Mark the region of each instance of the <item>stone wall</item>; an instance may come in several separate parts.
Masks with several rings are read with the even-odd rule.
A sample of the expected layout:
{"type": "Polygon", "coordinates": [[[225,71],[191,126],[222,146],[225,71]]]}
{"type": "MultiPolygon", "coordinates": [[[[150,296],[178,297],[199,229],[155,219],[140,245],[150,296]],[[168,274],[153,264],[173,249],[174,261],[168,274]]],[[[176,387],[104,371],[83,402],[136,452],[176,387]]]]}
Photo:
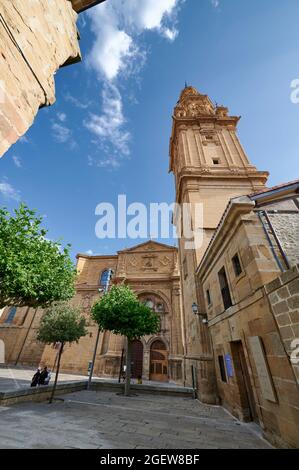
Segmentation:
{"type": "Polygon", "coordinates": [[[0,145],[0,157],[27,131],[33,122],[39,108],[53,104],[55,100],[55,94],[54,73],[62,66],[80,60],[80,54],[76,24],[77,16],[69,0],[1,0],[0,7],[0,145]]]}
{"type": "Polygon", "coordinates": [[[283,249],[287,256],[291,266],[293,266],[299,263],[299,212],[294,212],[292,213],[274,213],[268,214],[273,227],[281,243],[283,249]]]}
{"type": "Polygon", "coordinates": [[[298,366],[293,364],[290,359],[291,350],[289,346],[290,337],[298,326],[297,319],[294,315],[294,324],[290,315],[296,312],[293,308],[294,295],[290,292],[298,288],[298,268],[281,276],[275,287],[273,283],[255,292],[251,296],[229,309],[224,313],[209,322],[209,327],[213,342],[218,393],[220,398],[220,403],[239,419],[247,421],[254,419],[260,424],[266,437],[276,446],[298,448],[299,444],[298,428],[299,424],[299,411],[298,366]],[[261,344],[267,372],[261,372],[251,344],[252,338],[259,338],[261,344]],[[225,380],[222,376],[218,357],[230,358],[232,366],[231,375],[225,361],[225,380]],[[244,351],[244,359],[248,373],[248,385],[244,379],[244,370],[240,363],[238,348],[244,351]],[[249,402],[248,389],[251,390],[253,406],[256,413],[256,419],[252,414],[249,402]],[[279,313],[283,310],[281,302],[290,303],[289,313],[279,313]],[[289,315],[288,320],[291,324],[279,326],[278,322],[284,324],[284,315],[289,315]],[[273,315],[269,299],[272,298],[277,315],[273,315]],[[270,390],[270,397],[265,391],[265,382],[270,390]],[[286,281],[288,273],[290,280],[286,281]],[[288,354],[285,347],[289,348],[288,354]]]}
{"type": "MultiPolygon", "coordinates": [[[[282,273],[275,259],[263,226],[257,213],[253,211],[237,215],[237,209],[232,208],[233,215],[227,218],[226,222],[211,246],[208,254],[198,272],[199,284],[203,286],[205,305],[209,320],[209,330],[212,338],[219,400],[234,416],[247,421],[254,420],[260,424],[266,437],[275,445],[282,447],[298,447],[299,406],[298,365],[292,362],[293,347],[291,343],[298,337],[299,284],[299,275],[297,267],[282,273]],[[233,305],[225,309],[219,283],[218,272],[224,265],[233,305]],[[242,270],[238,275],[234,270],[232,259],[237,252],[242,270]],[[209,305],[206,292],[209,288],[211,301],[209,305]]],[[[279,217],[282,213],[274,213],[279,217]]]]}
{"type": "Polygon", "coordinates": [[[268,293],[270,305],[274,315],[285,350],[290,359],[298,384],[299,386],[299,270],[297,265],[294,268],[281,275],[281,276],[271,283],[266,286],[266,292],[268,293]],[[296,355],[296,350],[298,351],[296,355]]]}

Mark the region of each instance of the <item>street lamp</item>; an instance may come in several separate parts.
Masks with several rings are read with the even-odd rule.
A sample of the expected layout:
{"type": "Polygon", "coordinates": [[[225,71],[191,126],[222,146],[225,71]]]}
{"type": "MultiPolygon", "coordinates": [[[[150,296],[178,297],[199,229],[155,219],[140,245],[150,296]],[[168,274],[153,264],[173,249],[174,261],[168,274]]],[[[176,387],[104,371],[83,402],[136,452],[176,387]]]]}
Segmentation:
{"type": "Polygon", "coordinates": [[[192,305],[192,313],[196,315],[198,315],[198,305],[194,302],[192,305]]]}
{"type": "Polygon", "coordinates": [[[199,308],[197,304],[194,302],[192,305],[192,312],[193,314],[199,316],[197,317],[201,317],[201,320],[203,324],[208,324],[208,319],[207,314],[199,312],[199,308]]]}
{"type": "MultiPolygon", "coordinates": [[[[98,328],[94,351],[93,353],[93,357],[89,373],[89,377],[87,386],[87,390],[89,390],[90,389],[93,373],[96,356],[98,345],[101,330],[102,329],[98,328]]],[[[107,292],[108,292],[110,284],[110,280],[111,280],[113,274],[113,270],[109,268],[106,283],[104,288],[99,288],[98,291],[99,293],[103,293],[104,296],[107,292]]]]}

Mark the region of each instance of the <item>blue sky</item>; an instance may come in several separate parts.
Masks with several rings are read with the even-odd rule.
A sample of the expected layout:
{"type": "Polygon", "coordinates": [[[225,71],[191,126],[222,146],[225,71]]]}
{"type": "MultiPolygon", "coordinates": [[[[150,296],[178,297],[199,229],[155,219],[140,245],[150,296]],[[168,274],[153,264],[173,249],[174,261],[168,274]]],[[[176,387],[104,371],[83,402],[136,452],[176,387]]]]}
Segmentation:
{"type": "Polygon", "coordinates": [[[128,202],[172,202],[174,198],[173,176],[168,173],[168,148],[171,129],[171,114],[185,81],[220,104],[228,105],[231,114],[243,116],[239,126],[239,136],[251,160],[259,169],[271,171],[269,184],[273,185],[297,178],[299,139],[299,105],[291,102],[291,82],[299,77],[299,51],[298,30],[299,4],[297,0],[184,0],[162,0],[157,3],[150,0],[110,0],[80,16],[79,25],[83,62],[60,70],[56,76],[56,89],[57,101],[53,107],[41,110],[25,138],[13,146],[0,161],[0,204],[12,209],[22,200],[45,216],[45,223],[51,239],[61,238],[72,245],[72,254],[89,251],[95,254],[108,254],[138,243],[144,240],[99,240],[95,234],[95,208],[101,201],[116,203],[118,194],[126,194],[128,202]]]}

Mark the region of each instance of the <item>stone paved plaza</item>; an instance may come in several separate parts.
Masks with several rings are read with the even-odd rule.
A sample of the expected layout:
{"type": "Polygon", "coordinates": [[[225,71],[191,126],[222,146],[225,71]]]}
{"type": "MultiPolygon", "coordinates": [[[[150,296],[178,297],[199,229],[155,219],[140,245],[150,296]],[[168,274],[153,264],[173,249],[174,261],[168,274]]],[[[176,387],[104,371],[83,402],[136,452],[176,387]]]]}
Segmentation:
{"type": "Polygon", "coordinates": [[[81,391],[66,395],[51,405],[47,403],[26,403],[0,408],[0,448],[98,448],[105,449],[116,448],[173,449],[178,448],[201,449],[250,448],[259,449],[270,448],[270,445],[259,436],[255,428],[250,425],[239,422],[230,416],[223,408],[204,405],[191,398],[173,397],[145,394],[129,397],[125,397],[112,392],[81,391]]]}

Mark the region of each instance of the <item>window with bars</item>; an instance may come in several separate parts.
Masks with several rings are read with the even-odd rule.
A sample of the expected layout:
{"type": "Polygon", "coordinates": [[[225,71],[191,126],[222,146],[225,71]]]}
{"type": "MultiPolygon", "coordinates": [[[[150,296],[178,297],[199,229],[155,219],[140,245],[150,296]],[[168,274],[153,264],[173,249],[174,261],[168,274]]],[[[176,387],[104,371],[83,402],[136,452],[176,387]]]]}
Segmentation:
{"type": "Polygon", "coordinates": [[[208,305],[211,305],[212,303],[211,298],[211,294],[209,289],[207,289],[206,292],[206,294],[208,305]]]}
{"type": "Polygon", "coordinates": [[[221,292],[224,306],[225,310],[231,307],[232,305],[232,301],[228,282],[224,266],[219,272],[218,274],[221,292]]]}
{"type": "Polygon", "coordinates": [[[109,277],[109,270],[104,270],[101,274],[100,276],[99,283],[100,286],[105,287],[107,284],[109,277]]]}
{"type": "Polygon", "coordinates": [[[236,276],[239,276],[242,272],[242,268],[239,256],[237,255],[239,254],[235,254],[232,259],[232,262],[234,270],[236,276]]]}
{"type": "Polygon", "coordinates": [[[218,360],[220,372],[221,380],[226,383],[227,381],[226,371],[225,366],[224,358],[221,354],[219,357],[218,355],[218,360]]]}

